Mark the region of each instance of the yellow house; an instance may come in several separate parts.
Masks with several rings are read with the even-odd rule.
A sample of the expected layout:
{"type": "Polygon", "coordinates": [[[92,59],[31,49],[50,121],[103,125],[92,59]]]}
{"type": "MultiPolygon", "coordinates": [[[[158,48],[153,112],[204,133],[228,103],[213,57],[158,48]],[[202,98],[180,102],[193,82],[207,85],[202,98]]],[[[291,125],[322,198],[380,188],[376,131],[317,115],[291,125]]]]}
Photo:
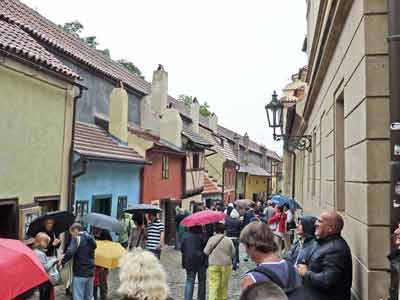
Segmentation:
{"type": "Polygon", "coordinates": [[[267,198],[268,188],[268,179],[271,175],[259,166],[253,163],[246,163],[240,165],[238,176],[238,184],[244,186],[243,194],[245,199],[260,200],[267,198]]]}
{"type": "Polygon", "coordinates": [[[1,142],[0,155],[0,237],[24,238],[26,228],[31,220],[45,211],[67,208],[69,165],[72,135],[74,102],[74,82],[79,76],[59,61],[26,32],[16,25],[8,22],[0,16],[0,138],[1,142]]]}

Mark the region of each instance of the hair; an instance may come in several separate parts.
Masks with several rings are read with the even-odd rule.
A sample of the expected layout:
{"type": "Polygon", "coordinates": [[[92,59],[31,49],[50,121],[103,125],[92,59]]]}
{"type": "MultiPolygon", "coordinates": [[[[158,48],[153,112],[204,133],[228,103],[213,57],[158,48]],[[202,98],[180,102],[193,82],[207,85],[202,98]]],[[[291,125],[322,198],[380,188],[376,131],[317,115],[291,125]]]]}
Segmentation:
{"type": "Polygon", "coordinates": [[[118,291],[118,293],[122,295],[122,299],[127,300],[166,300],[169,293],[169,287],[168,289],[166,274],[159,260],[150,252],[140,249],[134,249],[127,253],[120,259],[119,263],[120,269],[119,273],[120,285],[118,291]]]}
{"type": "Polygon", "coordinates": [[[219,222],[219,223],[216,224],[215,229],[216,233],[221,233],[223,234],[225,230],[225,224],[219,222]]]}
{"type": "Polygon", "coordinates": [[[274,240],[273,234],[268,224],[260,222],[252,222],[245,227],[242,231],[240,237],[240,242],[248,246],[254,246],[256,250],[265,253],[269,253],[278,251],[278,247],[274,240]]]}
{"type": "Polygon", "coordinates": [[[43,232],[40,232],[36,234],[33,247],[36,248],[46,249],[48,246],[51,239],[50,238],[47,234],[43,232]]]}
{"type": "Polygon", "coordinates": [[[341,215],[336,212],[330,212],[329,215],[332,221],[332,225],[334,229],[335,233],[340,233],[343,229],[344,225],[344,221],[341,215]]]}
{"type": "Polygon", "coordinates": [[[138,225],[140,226],[144,224],[145,220],[144,215],[143,213],[134,213],[132,217],[133,221],[138,225]]]}
{"type": "Polygon", "coordinates": [[[189,227],[189,231],[196,234],[199,234],[203,232],[203,229],[201,225],[197,225],[195,226],[189,227]]]}
{"type": "Polygon", "coordinates": [[[271,281],[266,282],[258,282],[251,285],[243,291],[242,296],[241,294],[240,300],[289,300],[283,290],[271,281]]]}
{"type": "Polygon", "coordinates": [[[74,223],[70,226],[70,230],[76,230],[76,229],[80,231],[84,230],[83,229],[83,226],[79,223],[74,223]]]}

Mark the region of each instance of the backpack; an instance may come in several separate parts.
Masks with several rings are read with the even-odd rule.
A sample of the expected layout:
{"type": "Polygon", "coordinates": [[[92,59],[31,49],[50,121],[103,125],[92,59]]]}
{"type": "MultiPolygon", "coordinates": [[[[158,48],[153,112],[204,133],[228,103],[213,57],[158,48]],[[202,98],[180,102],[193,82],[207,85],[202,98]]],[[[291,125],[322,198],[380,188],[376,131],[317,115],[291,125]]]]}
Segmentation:
{"type": "Polygon", "coordinates": [[[291,263],[287,262],[288,266],[288,283],[284,284],[280,278],[273,271],[266,268],[262,268],[259,266],[249,272],[257,272],[262,274],[268,278],[277,285],[284,291],[287,296],[289,300],[306,300],[304,287],[301,285],[295,287],[295,283],[296,271],[294,267],[291,263]]]}

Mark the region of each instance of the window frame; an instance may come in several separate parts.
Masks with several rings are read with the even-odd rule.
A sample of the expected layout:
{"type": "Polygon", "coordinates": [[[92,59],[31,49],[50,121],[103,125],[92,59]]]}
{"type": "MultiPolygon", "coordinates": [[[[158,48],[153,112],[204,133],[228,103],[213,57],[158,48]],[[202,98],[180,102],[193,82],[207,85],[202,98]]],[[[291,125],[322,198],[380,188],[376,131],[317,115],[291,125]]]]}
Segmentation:
{"type": "Polygon", "coordinates": [[[169,157],[166,155],[162,155],[162,179],[165,180],[169,179],[169,157]]]}
{"type": "Polygon", "coordinates": [[[117,197],[117,219],[120,220],[123,212],[128,206],[128,196],[124,195],[117,197]],[[122,200],[123,201],[125,201],[125,205],[121,205],[122,200]]]}

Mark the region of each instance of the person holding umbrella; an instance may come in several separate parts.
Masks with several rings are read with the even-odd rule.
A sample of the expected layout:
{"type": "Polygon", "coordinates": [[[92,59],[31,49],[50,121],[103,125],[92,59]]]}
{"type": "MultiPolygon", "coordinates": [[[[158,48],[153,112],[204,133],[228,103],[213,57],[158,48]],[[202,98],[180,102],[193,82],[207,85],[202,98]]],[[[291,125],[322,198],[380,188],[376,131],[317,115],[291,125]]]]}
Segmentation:
{"type": "Polygon", "coordinates": [[[129,250],[140,247],[140,248],[145,249],[146,241],[146,235],[147,237],[146,229],[147,223],[143,213],[137,212],[138,213],[134,213],[132,218],[136,226],[132,228],[131,232],[129,237],[127,250],[129,251],[129,250]]]}
{"type": "Polygon", "coordinates": [[[93,296],[93,280],[95,265],[95,261],[94,259],[96,246],[96,240],[85,231],[83,231],[83,226],[77,222],[71,225],[69,232],[72,238],[72,239],[68,248],[64,255],[62,256],[61,265],[65,265],[70,260],[74,257],[73,266],[73,294],[74,300],[92,300],[93,296]]]}
{"type": "Polygon", "coordinates": [[[129,237],[130,234],[133,228],[134,230],[135,226],[135,225],[132,219],[132,215],[126,212],[124,212],[121,217],[120,222],[122,226],[122,230],[119,234],[119,241],[121,245],[122,246],[126,249],[128,247],[129,237]]]}

